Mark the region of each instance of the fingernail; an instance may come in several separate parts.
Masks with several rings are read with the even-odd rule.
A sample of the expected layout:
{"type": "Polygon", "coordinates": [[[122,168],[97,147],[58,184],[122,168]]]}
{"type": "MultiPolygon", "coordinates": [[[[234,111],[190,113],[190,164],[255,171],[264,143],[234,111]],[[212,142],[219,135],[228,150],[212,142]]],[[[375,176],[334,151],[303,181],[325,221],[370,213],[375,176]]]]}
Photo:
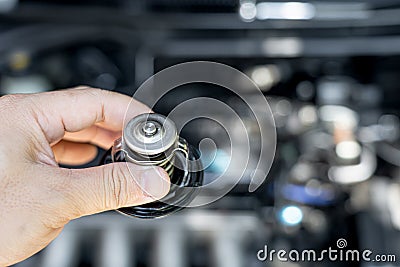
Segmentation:
{"type": "Polygon", "coordinates": [[[142,172],[141,179],[141,183],[142,189],[146,195],[150,197],[155,199],[159,199],[165,196],[169,191],[170,184],[169,182],[169,178],[167,174],[163,169],[156,167],[152,167],[148,169],[147,169],[142,172]]]}

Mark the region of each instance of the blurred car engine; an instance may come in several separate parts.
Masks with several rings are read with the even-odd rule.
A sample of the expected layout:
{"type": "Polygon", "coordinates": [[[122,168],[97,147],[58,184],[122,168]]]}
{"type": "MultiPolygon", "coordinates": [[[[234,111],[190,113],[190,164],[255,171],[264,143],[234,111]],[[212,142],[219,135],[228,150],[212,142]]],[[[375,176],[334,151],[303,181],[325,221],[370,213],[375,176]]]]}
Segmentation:
{"type": "MultiPolygon", "coordinates": [[[[130,219],[113,212],[87,217],[71,222],[57,239],[46,249],[16,266],[21,267],[41,266],[46,267],[129,267],[166,267],[349,266],[378,266],[372,262],[263,262],[257,259],[257,252],[267,244],[270,248],[303,249],[312,248],[318,251],[336,244],[337,239],[345,239],[351,249],[372,249],[375,253],[392,254],[400,260],[400,87],[400,2],[391,0],[329,1],[298,2],[238,0],[220,0],[60,1],[0,0],[0,94],[31,93],[87,85],[131,95],[148,78],[159,71],[176,64],[191,61],[213,61],[229,65],[248,75],[261,90],[270,104],[277,130],[278,141],[274,163],[266,181],[253,193],[248,193],[249,174],[227,195],[218,201],[204,207],[187,209],[169,217],[155,220],[130,219]]],[[[160,100],[154,109],[157,113],[167,114],[186,99],[205,96],[223,100],[240,113],[255,148],[259,146],[259,133],[247,106],[231,92],[217,85],[193,83],[180,86],[160,100]]],[[[214,162],[205,170],[204,179],[210,181],[225,168],[228,155],[226,131],[216,123],[206,119],[197,119],[184,126],[181,135],[193,145],[205,138],[213,139],[218,148],[214,162]]],[[[83,167],[96,165],[104,152],[99,148],[98,157],[83,167]]],[[[231,117],[221,118],[232,126],[237,122],[231,117]]],[[[242,87],[243,93],[252,96],[252,89],[242,87]]],[[[383,266],[400,266],[393,262],[383,266]]],[[[193,106],[194,111],[205,107],[193,106]]]]}

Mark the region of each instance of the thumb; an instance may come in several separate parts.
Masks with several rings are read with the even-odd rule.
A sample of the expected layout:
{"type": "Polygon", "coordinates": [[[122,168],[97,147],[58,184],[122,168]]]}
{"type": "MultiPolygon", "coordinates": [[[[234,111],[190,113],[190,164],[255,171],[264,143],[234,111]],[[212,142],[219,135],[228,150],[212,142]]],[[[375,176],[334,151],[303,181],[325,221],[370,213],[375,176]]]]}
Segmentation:
{"type": "Polygon", "coordinates": [[[151,166],[146,167],[124,162],[126,163],[114,163],[92,168],[77,170],[64,170],[69,172],[67,184],[70,186],[67,192],[68,206],[65,210],[71,214],[66,215],[71,219],[74,219],[83,216],[116,209],[123,207],[140,205],[154,201],[163,197],[169,192],[170,182],[168,175],[162,168],[151,166]]]}

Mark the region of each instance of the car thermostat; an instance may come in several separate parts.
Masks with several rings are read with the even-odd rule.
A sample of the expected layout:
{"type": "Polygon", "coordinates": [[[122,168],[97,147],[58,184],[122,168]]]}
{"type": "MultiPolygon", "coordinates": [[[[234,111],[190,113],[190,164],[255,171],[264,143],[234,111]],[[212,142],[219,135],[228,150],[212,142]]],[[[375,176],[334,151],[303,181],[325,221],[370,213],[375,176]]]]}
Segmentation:
{"type": "Polygon", "coordinates": [[[142,114],[130,120],[124,128],[122,137],[116,140],[112,148],[103,157],[102,164],[106,164],[116,162],[130,162],[144,166],[158,166],[163,168],[169,174],[171,181],[171,187],[169,192],[163,199],[142,205],[118,209],[119,212],[130,216],[142,218],[155,218],[168,215],[182,209],[192,201],[196,195],[196,187],[202,186],[203,180],[203,173],[198,150],[189,144],[182,138],[178,136],[175,124],[168,118],[159,114],[149,113],[151,114],[142,114]]]}

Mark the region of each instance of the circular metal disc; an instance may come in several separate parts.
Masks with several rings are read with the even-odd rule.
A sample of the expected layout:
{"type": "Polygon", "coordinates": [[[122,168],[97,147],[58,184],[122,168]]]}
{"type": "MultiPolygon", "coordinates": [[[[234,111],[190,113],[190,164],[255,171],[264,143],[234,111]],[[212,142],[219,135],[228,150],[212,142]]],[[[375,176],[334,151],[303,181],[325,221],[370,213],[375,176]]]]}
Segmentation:
{"type": "Polygon", "coordinates": [[[177,132],[175,124],[169,119],[162,115],[151,113],[149,114],[142,114],[131,119],[125,127],[123,133],[123,139],[127,146],[134,152],[147,155],[155,155],[164,152],[176,143],[177,139],[177,132]]]}

